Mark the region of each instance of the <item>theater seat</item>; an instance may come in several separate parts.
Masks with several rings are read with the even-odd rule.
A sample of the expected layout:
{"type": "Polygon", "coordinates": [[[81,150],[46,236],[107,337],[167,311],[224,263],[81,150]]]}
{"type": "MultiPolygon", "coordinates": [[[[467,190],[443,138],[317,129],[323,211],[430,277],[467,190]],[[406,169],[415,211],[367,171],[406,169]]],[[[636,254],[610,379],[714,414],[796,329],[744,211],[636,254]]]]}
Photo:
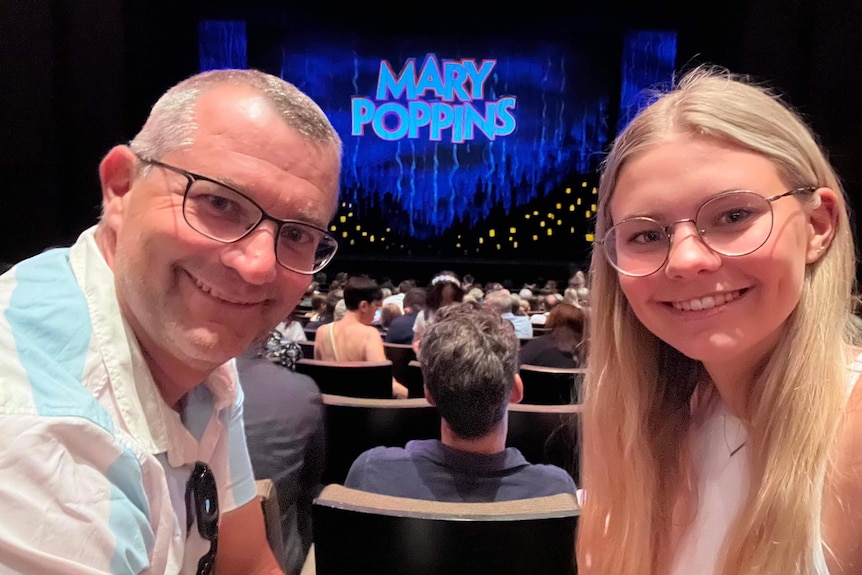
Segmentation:
{"type": "Polygon", "coordinates": [[[392,398],[392,362],[388,360],[380,362],[344,362],[303,359],[296,362],[296,371],[312,378],[318,386],[321,393],[347,396],[371,398],[392,398]]]}
{"type": "Polygon", "coordinates": [[[547,405],[568,404],[577,402],[580,384],[586,371],[585,368],[560,368],[523,364],[518,368],[524,387],[524,396],[521,403],[526,404],[536,404],[547,405]]]}
{"type": "Polygon", "coordinates": [[[326,437],[325,465],[322,482],[327,483],[343,483],[352,463],[363,452],[376,446],[402,447],[411,439],[440,439],[440,419],[435,408],[424,399],[372,399],[348,397],[324,394],[322,398],[324,409],[324,421],[326,437]]]}
{"type": "Polygon", "coordinates": [[[261,479],[255,481],[257,495],[261,503],[264,519],[267,540],[277,561],[282,565],[286,562],[286,551],[282,531],[281,516],[277,493],[274,484],[271,479],[261,479]]]}
{"type": "Polygon", "coordinates": [[[577,485],[580,486],[579,467],[580,460],[579,451],[579,418],[581,406],[576,404],[560,405],[545,405],[511,404],[509,408],[507,442],[507,447],[516,447],[530,463],[540,463],[556,465],[567,471],[572,477],[577,485]]]}
{"type": "Polygon", "coordinates": [[[393,377],[400,383],[408,387],[408,376],[407,371],[409,362],[417,359],[412,345],[408,344],[404,344],[386,343],[385,341],[383,345],[386,358],[393,362],[393,377]]]}
{"type": "Polygon", "coordinates": [[[573,493],[496,503],[443,503],[373,494],[329,484],[313,504],[314,558],[313,564],[317,575],[349,575],[371,573],[378,575],[523,575],[527,574],[570,575],[575,573],[574,544],[576,526],[580,511],[573,493]]]}

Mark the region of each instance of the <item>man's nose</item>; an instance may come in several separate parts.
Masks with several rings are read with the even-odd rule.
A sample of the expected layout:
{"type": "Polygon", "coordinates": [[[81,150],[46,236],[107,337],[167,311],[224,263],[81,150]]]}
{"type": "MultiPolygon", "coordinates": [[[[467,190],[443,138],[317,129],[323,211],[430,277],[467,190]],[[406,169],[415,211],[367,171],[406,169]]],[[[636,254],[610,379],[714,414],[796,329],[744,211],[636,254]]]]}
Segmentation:
{"type": "Polygon", "coordinates": [[[246,282],[257,285],[268,283],[275,279],[277,273],[274,235],[278,232],[273,222],[262,222],[260,226],[241,240],[229,245],[223,254],[222,259],[224,264],[236,270],[246,282]]]}

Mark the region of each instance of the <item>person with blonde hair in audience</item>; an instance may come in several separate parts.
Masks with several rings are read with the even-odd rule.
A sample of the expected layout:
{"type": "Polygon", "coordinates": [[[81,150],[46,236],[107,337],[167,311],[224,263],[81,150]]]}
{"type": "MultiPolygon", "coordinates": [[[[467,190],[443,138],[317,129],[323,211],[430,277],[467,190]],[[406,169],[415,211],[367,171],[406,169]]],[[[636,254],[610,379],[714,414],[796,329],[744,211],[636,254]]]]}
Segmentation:
{"type": "Polygon", "coordinates": [[[584,491],[577,546],[578,572],[587,575],[701,574],[838,575],[862,571],[862,390],[858,350],[851,345],[850,305],[855,272],[855,251],[847,204],[839,180],[814,136],[802,119],[771,90],[723,70],[704,66],[686,73],[673,88],[639,113],[614,141],[600,180],[596,235],[591,271],[591,347],[584,390],[582,479],[584,491]]]}
{"type": "Polygon", "coordinates": [[[392,323],[395,319],[404,315],[401,305],[393,303],[383,305],[380,309],[380,319],[379,324],[384,333],[387,332],[392,323]]]}

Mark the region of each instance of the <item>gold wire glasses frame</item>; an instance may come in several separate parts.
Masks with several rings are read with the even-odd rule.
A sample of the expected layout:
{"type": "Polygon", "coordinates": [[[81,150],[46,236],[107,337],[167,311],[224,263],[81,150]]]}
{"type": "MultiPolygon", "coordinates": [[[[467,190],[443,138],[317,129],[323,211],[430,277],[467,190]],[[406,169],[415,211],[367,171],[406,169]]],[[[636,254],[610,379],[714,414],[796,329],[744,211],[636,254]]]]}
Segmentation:
{"type": "Polygon", "coordinates": [[[774,217],[771,202],[793,195],[816,191],[816,185],[793,189],[768,198],[747,190],[724,192],[708,199],[699,207],[694,218],[680,219],[665,226],[650,217],[633,217],[619,222],[606,231],[602,239],[594,242],[602,247],[606,260],[621,274],[632,277],[645,277],[659,271],[668,260],[675,227],[681,223],[692,223],[700,240],[712,251],[724,256],[733,257],[748,255],[763,246],[771,235],[774,217]]]}
{"type": "Polygon", "coordinates": [[[282,220],[269,215],[255,202],[245,194],[219,181],[159,161],[137,156],[142,163],[162,168],[183,176],[188,180],[183,196],[182,214],[185,220],[192,229],[208,238],[224,243],[235,243],[249,235],[264,221],[272,221],[278,226],[275,242],[276,261],[282,266],[297,273],[309,275],[319,272],[331,261],[337,250],[337,241],[323,229],[308,223],[296,220],[282,220]]]}

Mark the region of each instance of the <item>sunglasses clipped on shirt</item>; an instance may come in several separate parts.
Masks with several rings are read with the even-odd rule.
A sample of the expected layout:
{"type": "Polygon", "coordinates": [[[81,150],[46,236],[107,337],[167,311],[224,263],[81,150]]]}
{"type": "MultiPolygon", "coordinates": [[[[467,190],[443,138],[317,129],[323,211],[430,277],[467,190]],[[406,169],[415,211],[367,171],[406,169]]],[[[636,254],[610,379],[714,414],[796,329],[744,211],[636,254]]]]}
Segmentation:
{"type": "Polygon", "coordinates": [[[187,483],[185,495],[187,531],[187,538],[190,532],[194,521],[197,525],[198,532],[203,539],[210,541],[210,549],[199,561],[196,575],[211,575],[214,571],[218,539],[218,531],[219,509],[216,483],[212,471],[206,463],[197,461],[187,483]]]}

